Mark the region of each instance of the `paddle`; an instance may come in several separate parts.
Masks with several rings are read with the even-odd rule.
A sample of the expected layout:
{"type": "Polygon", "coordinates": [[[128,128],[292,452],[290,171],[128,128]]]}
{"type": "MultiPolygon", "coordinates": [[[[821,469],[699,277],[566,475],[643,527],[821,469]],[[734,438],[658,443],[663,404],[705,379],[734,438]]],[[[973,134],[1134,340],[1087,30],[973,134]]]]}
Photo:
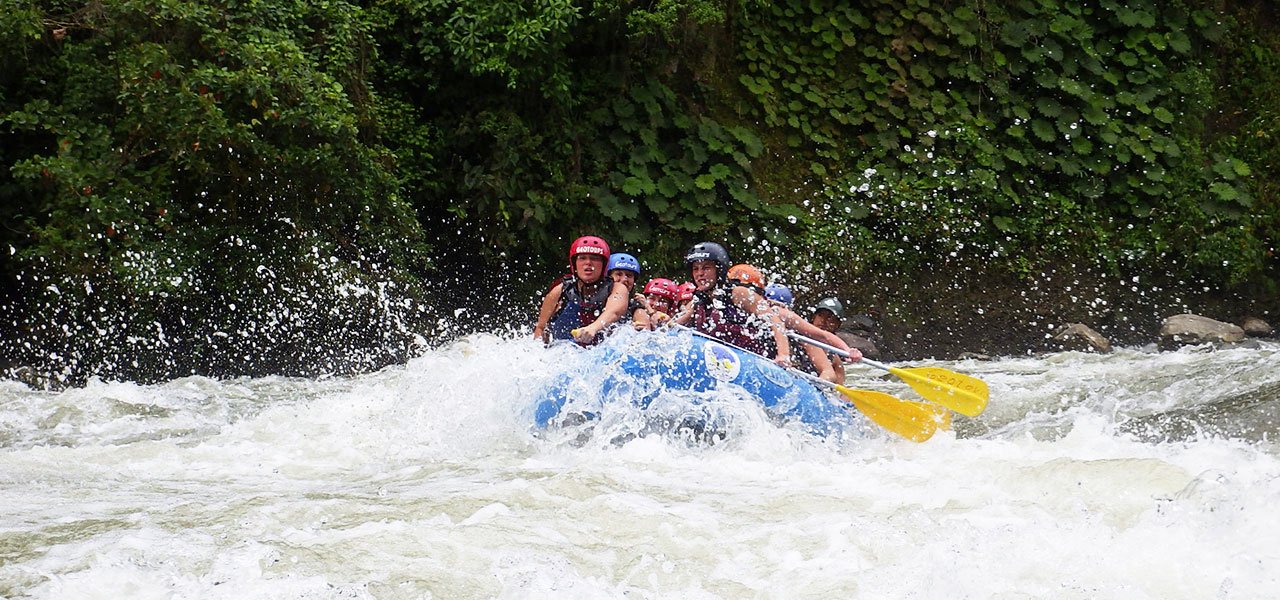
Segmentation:
{"type": "MultiPolygon", "coordinates": [[[[856,408],[870,419],[886,429],[912,441],[921,442],[928,440],[940,426],[944,428],[950,428],[950,417],[948,413],[934,406],[923,403],[902,400],[888,394],[864,390],[856,390],[832,383],[805,372],[792,368],[786,368],[790,372],[804,377],[817,384],[833,388],[846,397],[856,408]]],[[[700,332],[674,322],[669,322],[670,327],[704,337],[700,332]]],[[[755,353],[729,343],[718,340],[713,341],[751,354],[755,353]]]]}
{"type": "MultiPolygon", "coordinates": [[[[899,377],[926,399],[967,416],[977,416],[985,410],[989,397],[989,391],[986,383],[976,378],[945,369],[933,367],[901,368],[892,367],[864,357],[859,361],[873,367],[885,370],[899,377]]],[[[848,358],[849,353],[824,343],[790,331],[789,336],[799,341],[811,344],[838,355],[848,358]]]]}
{"type": "Polygon", "coordinates": [[[937,406],[921,402],[906,401],[884,393],[865,390],[857,390],[827,381],[808,373],[790,367],[788,370],[809,380],[815,384],[835,389],[857,408],[863,414],[874,422],[888,430],[914,442],[928,441],[939,428],[950,429],[950,413],[937,406]]]}

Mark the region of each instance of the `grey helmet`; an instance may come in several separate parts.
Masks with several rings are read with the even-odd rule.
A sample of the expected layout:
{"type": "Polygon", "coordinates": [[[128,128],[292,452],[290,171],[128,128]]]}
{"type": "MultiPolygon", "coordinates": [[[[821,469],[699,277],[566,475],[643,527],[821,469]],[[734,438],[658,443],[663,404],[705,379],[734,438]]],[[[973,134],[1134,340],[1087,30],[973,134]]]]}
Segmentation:
{"type": "Polygon", "coordinates": [[[717,279],[722,285],[726,280],[728,271],[730,267],[729,255],[722,245],[714,242],[703,242],[693,245],[686,254],[685,259],[686,268],[701,260],[712,260],[717,266],[717,279]]]}
{"type": "Polygon", "coordinates": [[[845,315],[842,303],[836,297],[829,297],[820,301],[815,307],[814,312],[824,309],[831,311],[837,318],[843,320],[845,319],[845,315]]]}

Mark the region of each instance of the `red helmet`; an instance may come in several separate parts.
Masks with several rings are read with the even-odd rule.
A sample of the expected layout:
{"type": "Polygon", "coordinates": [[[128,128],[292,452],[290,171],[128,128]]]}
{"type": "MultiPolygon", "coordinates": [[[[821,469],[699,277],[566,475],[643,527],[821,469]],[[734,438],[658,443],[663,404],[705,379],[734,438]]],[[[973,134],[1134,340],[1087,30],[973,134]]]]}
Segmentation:
{"type": "Polygon", "coordinates": [[[569,254],[569,258],[571,265],[578,254],[591,254],[600,256],[607,262],[610,256],[610,250],[608,245],[602,238],[594,236],[584,236],[577,239],[570,245],[569,254]]]}
{"type": "Polygon", "coordinates": [[[675,284],[671,280],[663,278],[654,278],[649,281],[643,289],[643,293],[647,295],[653,295],[661,297],[673,302],[677,300],[678,293],[675,284]]]}
{"type": "Polygon", "coordinates": [[[684,282],[678,286],[678,301],[683,302],[692,299],[697,286],[691,282],[684,282]]]}

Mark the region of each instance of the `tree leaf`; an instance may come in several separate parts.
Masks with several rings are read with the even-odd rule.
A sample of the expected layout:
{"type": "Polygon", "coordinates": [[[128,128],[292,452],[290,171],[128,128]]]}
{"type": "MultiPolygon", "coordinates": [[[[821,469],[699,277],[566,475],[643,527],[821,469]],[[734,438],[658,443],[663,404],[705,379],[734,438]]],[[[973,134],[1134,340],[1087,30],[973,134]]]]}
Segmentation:
{"type": "Polygon", "coordinates": [[[1031,124],[1032,130],[1036,137],[1045,142],[1053,141],[1056,137],[1054,128],[1048,121],[1041,119],[1034,119],[1031,124]]]}
{"type": "Polygon", "coordinates": [[[643,190],[643,186],[641,180],[634,176],[628,176],[623,183],[622,190],[624,193],[632,196],[636,196],[641,194],[643,190]]]}

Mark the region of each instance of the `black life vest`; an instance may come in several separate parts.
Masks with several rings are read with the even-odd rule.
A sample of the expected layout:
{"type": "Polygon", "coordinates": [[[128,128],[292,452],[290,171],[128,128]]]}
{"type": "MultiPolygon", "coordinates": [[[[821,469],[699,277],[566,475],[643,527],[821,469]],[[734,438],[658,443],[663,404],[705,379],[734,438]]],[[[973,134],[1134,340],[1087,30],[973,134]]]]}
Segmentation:
{"type": "Polygon", "coordinates": [[[626,310],[624,314],[617,322],[619,324],[624,324],[631,323],[634,318],[634,314],[637,310],[641,310],[645,308],[645,305],[633,297],[629,302],[626,310]]]}
{"type": "MultiPolygon", "coordinates": [[[[800,345],[793,345],[793,363],[797,369],[816,375],[820,375],[816,365],[813,362],[808,353],[807,349],[800,345]]],[[[823,352],[834,367],[841,359],[838,355],[828,352],[823,352]]]]}
{"type": "Polygon", "coordinates": [[[794,367],[799,370],[816,375],[820,374],[816,366],[810,357],[806,348],[800,347],[792,354],[794,367]]]}
{"type": "MultiPolygon", "coordinates": [[[[552,339],[573,339],[571,331],[591,324],[600,316],[611,293],[613,282],[607,278],[589,290],[588,296],[584,296],[578,289],[576,279],[570,278],[561,283],[561,296],[559,305],[548,324],[548,331],[552,339]]],[[[588,345],[598,343],[603,336],[599,336],[588,345]]]]}

